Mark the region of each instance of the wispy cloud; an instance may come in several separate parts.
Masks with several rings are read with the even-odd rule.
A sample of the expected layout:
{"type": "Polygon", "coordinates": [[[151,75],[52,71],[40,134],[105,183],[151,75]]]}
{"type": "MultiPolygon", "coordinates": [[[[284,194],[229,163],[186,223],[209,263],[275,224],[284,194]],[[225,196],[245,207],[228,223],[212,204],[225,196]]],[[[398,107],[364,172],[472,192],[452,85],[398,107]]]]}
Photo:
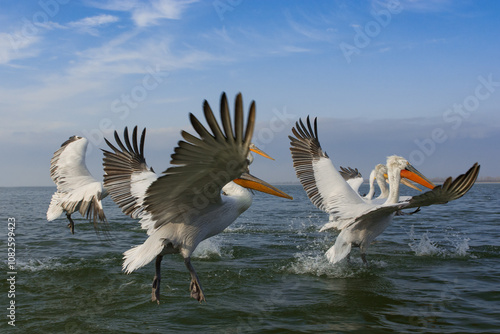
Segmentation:
{"type": "Polygon", "coordinates": [[[131,18],[138,27],[145,27],[159,24],[160,20],[165,19],[180,19],[182,14],[189,4],[196,2],[198,0],[152,0],[147,2],[140,0],[108,0],[110,1],[100,2],[94,1],[90,3],[94,7],[108,10],[130,12],[131,14],[131,18]]]}
{"type": "Polygon", "coordinates": [[[21,31],[16,31],[11,33],[0,33],[0,64],[9,64],[12,60],[19,59],[36,56],[39,52],[31,48],[35,43],[39,41],[39,36],[28,36],[21,31]]]}
{"type": "Polygon", "coordinates": [[[118,17],[110,15],[103,14],[98,16],[87,17],[80,20],[71,22],[67,24],[68,27],[77,29],[78,31],[88,33],[91,35],[96,36],[98,35],[98,30],[95,28],[105,25],[119,21],[118,17]]]}

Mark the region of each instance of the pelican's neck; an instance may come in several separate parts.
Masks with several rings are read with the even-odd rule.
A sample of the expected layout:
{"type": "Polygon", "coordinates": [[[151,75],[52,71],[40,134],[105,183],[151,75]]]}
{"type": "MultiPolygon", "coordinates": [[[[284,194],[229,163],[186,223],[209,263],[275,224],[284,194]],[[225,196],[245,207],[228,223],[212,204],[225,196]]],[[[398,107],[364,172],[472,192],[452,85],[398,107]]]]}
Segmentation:
{"type": "Polygon", "coordinates": [[[388,189],[386,181],[383,175],[383,173],[377,173],[376,178],[377,183],[381,191],[381,194],[377,197],[380,198],[387,198],[389,195],[389,189],[388,189]]]}
{"type": "Polygon", "coordinates": [[[235,201],[239,214],[243,213],[245,211],[250,207],[252,203],[253,195],[251,191],[245,188],[240,186],[232,181],[225,185],[222,189],[223,194],[228,200],[231,199],[235,201]]]}
{"type": "Polygon", "coordinates": [[[401,178],[400,174],[400,170],[398,169],[395,170],[389,167],[388,174],[389,188],[389,192],[387,200],[386,199],[385,204],[394,204],[398,202],[399,200],[399,189],[401,178]]]}
{"type": "Polygon", "coordinates": [[[369,177],[369,184],[370,186],[368,194],[364,197],[368,200],[371,200],[373,197],[375,190],[374,186],[375,176],[375,170],[372,170],[369,177]]]}

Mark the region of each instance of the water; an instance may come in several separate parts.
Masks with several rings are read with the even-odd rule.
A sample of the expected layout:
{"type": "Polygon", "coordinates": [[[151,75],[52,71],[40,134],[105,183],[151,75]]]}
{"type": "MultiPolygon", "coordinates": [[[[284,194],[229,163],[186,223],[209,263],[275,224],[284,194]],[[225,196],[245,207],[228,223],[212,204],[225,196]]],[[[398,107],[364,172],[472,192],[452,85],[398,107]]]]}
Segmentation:
{"type": "Polygon", "coordinates": [[[0,188],[0,217],[3,222],[0,237],[3,259],[1,266],[0,305],[4,313],[0,332],[14,329],[7,321],[9,302],[15,300],[15,330],[30,333],[180,333],[200,332],[221,333],[282,333],[287,332],[314,333],[357,332],[487,333],[500,332],[500,203],[498,196],[500,184],[476,184],[466,196],[451,203],[429,207],[412,216],[396,217],[393,223],[368,249],[369,266],[362,265],[357,248],[353,250],[351,263],[329,264],[323,254],[334,242],[336,233],[317,231],[329,218],[311,204],[300,186],[281,186],[283,190],[294,196],[293,202],[257,193],[253,206],[222,234],[202,243],[194,254],[192,262],[200,277],[207,301],[201,305],[189,296],[189,275],[179,255],[166,256],[163,261],[162,300],[160,306],[150,301],[153,263],[129,275],[121,273],[121,254],[132,246],[143,242],[146,236],[135,221],[123,215],[108,197],[104,203],[111,228],[112,242],[97,239],[91,225],[75,215],[75,236],[70,235],[65,218],[48,223],[44,218],[53,188],[0,188]],[[15,217],[16,268],[15,298],[7,297],[11,286],[7,281],[7,220],[15,217]]]}

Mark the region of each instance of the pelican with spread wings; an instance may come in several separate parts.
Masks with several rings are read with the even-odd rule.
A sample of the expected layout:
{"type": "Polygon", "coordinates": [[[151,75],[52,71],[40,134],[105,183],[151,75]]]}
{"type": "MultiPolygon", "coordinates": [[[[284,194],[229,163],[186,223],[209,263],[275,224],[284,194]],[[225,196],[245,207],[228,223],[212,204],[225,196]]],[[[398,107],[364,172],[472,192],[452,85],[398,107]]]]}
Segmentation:
{"type": "Polygon", "coordinates": [[[441,186],[435,186],[419,172],[404,158],[397,156],[391,156],[387,158],[387,170],[389,185],[389,195],[383,204],[370,203],[362,199],[360,195],[354,191],[335,168],[330,159],[319,143],[317,127],[317,119],[314,120],[314,129],[307,116],[307,126],[299,119],[292,131],[295,137],[289,136],[293,163],[297,176],[311,201],[315,206],[335,217],[335,221],[327,223],[322,229],[335,228],[340,230],[335,243],[325,254],[331,263],[337,263],[350,254],[352,246],[360,247],[362,261],[366,263],[366,251],[371,242],[389,226],[395,214],[403,209],[415,208],[437,204],[443,204],[461,197],[466,194],[476,181],[480,167],[476,162],[465,174],[459,175],[454,181],[450,176],[441,186]],[[406,178],[432,190],[416,196],[400,201],[399,190],[401,178],[406,178]]]}
{"type": "Polygon", "coordinates": [[[101,200],[107,196],[107,191],[103,188],[103,184],[92,176],[85,163],[85,156],[88,144],[88,139],[78,136],[73,136],[66,140],[54,154],[51,160],[50,175],[57,187],[57,191],[53,195],[46,215],[48,221],[52,221],[58,218],[61,214],[65,213],[69,222],[68,226],[74,235],[74,222],[70,215],[78,211],[84,217],[91,220],[94,224],[94,228],[98,231],[98,223],[105,223],[106,219],[102,205],[101,200]]]}
{"type": "Polygon", "coordinates": [[[241,94],[236,95],[234,123],[233,127],[225,92],[220,99],[221,128],[206,100],[203,105],[204,114],[209,130],[191,113],[190,121],[198,136],[182,131],[183,140],[179,141],[171,157],[172,166],[165,170],[159,178],[146,163],[144,152],[145,129],[139,142],[136,127],[133,132],[131,141],[125,128],[124,145],[115,131],[115,139],[119,148],[105,140],[113,151],[104,151],[104,183],[112,198],[124,212],[134,218],[141,218],[141,227],[147,231],[148,237],[144,243],[125,252],[123,268],[126,273],[130,273],[155,260],[155,272],[152,291],[152,301],[160,301],[161,262],[164,255],[174,253],[180,253],[191,276],[190,288],[192,297],[201,302],[205,297],[197,274],[191,263],[191,255],[200,242],[222,232],[226,228],[252,204],[252,196],[251,188],[277,196],[292,199],[289,195],[248,173],[248,167],[252,159],[250,150],[259,153],[251,142],[255,121],[255,101],[251,103],[246,126],[244,126],[243,103],[241,94]]]}

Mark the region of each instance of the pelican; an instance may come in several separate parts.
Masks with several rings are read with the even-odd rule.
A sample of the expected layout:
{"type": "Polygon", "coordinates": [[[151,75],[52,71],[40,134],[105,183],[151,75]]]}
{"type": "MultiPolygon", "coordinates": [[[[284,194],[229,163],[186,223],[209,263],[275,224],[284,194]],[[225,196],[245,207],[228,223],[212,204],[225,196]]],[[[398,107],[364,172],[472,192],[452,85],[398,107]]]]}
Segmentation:
{"type": "Polygon", "coordinates": [[[68,226],[74,235],[74,222],[71,216],[74,212],[79,211],[82,216],[92,221],[96,230],[98,221],[106,223],[106,219],[102,205],[101,200],[107,196],[107,191],[103,188],[103,184],[95,179],[88,170],[85,163],[85,155],[88,144],[88,139],[78,136],[73,136],[66,140],[54,154],[51,160],[50,175],[57,187],[57,191],[53,195],[46,215],[48,221],[53,221],[65,213],[69,222],[68,226]]]}
{"type": "MultiPolygon", "coordinates": [[[[377,202],[382,203],[388,197],[389,191],[387,185],[387,167],[382,164],[377,164],[370,174],[369,181],[369,191],[366,195],[362,196],[363,199],[370,202],[377,202]],[[380,195],[375,199],[373,199],[375,191],[374,182],[376,181],[381,191],[380,195]]],[[[357,194],[359,190],[359,188],[364,181],[361,174],[357,168],[345,167],[341,166],[339,172],[344,179],[357,194]]],[[[404,178],[401,179],[401,183],[411,188],[421,191],[420,189],[404,178]]],[[[400,197],[400,201],[406,198],[400,197]]]]}
{"type": "Polygon", "coordinates": [[[317,128],[317,119],[314,120],[314,130],[308,118],[306,127],[300,118],[292,130],[295,137],[289,136],[291,143],[291,153],[296,174],[312,203],[322,210],[337,218],[335,224],[329,223],[323,228],[336,227],[341,231],[337,237],[335,244],[325,253],[330,263],[337,263],[350,254],[352,246],[360,247],[362,261],[366,263],[366,251],[371,242],[389,226],[395,214],[403,209],[427,206],[435,204],[443,204],[461,197],[472,187],[477,178],[480,166],[476,163],[464,174],[460,175],[454,180],[450,177],[440,186],[435,186],[420,173],[404,158],[397,156],[391,156],[387,158],[387,169],[389,185],[389,195],[383,204],[375,204],[364,201],[347,183],[335,168],[327,154],[323,151],[319,142],[317,128]],[[399,187],[401,178],[406,178],[432,190],[399,202],[399,187]]]}
{"type": "Polygon", "coordinates": [[[220,108],[222,128],[218,124],[207,101],[203,103],[204,114],[210,131],[191,113],[190,121],[198,136],[182,131],[183,140],[179,141],[171,157],[172,166],[165,170],[159,178],[147,164],[144,155],[145,129],[138,145],[137,130],[133,131],[131,144],[126,129],[124,134],[125,146],[115,131],[115,137],[119,149],[106,140],[113,152],[104,151],[104,183],[112,198],[125,213],[135,218],[141,218],[141,227],[147,231],[148,237],[144,243],[125,252],[124,256],[123,271],[130,273],[155,260],[155,274],[152,287],[152,301],[160,301],[161,263],[164,254],[180,253],[191,276],[190,295],[199,302],[206,301],[199,279],[190,259],[191,255],[201,241],[220,233],[252,204],[252,193],[249,189],[254,189],[277,196],[292,199],[289,195],[248,173],[249,151],[256,151],[251,142],[255,120],[255,102],[252,101],[245,130],[244,126],[243,103],[241,94],[236,95],[234,128],[232,124],[226,94],[221,95],[220,108]]]}

